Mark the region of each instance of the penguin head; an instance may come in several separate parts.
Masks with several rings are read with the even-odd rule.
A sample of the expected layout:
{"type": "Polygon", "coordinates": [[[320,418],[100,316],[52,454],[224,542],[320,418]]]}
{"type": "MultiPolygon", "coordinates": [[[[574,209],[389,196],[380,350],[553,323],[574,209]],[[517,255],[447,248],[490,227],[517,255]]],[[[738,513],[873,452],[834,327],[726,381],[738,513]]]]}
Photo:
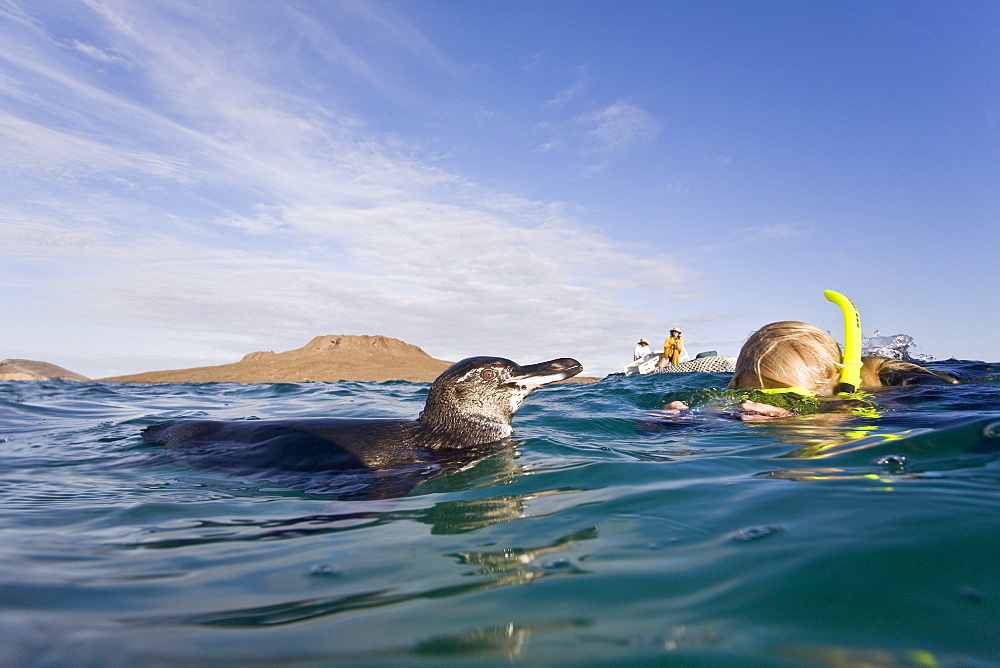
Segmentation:
{"type": "Polygon", "coordinates": [[[420,420],[436,427],[460,429],[464,432],[478,428],[484,433],[476,440],[487,442],[509,436],[511,432],[510,423],[524,398],[534,390],[544,385],[574,376],[582,371],[582,365],[575,359],[563,358],[521,367],[509,359],[483,356],[467,358],[449,367],[432,384],[420,420]]]}

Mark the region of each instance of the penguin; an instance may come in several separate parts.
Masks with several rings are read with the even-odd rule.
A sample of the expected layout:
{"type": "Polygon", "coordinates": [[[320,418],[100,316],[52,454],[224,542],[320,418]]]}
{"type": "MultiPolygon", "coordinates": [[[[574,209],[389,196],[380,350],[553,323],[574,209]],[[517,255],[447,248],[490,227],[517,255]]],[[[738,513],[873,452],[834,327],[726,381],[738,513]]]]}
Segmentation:
{"type": "Polygon", "coordinates": [[[445,370],[431,385],[423,410],[416,419],[372,418],[308,418],[236,421],[178,420],[148,427],[142,433],[143,443],[170,449],[178,460],[200,468],[276,482],[318,474],[326,480],[338,472],[387,472],[407,467],[428,470],[454,469],[456,464],[467,464],[505,448],[502,442],[514,433],[510,423],[525,397],[539,387],[577,375],[583,370],[580,361],[562,358],[522,367],[505,358],[480,356],[464,359],[445,370]]]}

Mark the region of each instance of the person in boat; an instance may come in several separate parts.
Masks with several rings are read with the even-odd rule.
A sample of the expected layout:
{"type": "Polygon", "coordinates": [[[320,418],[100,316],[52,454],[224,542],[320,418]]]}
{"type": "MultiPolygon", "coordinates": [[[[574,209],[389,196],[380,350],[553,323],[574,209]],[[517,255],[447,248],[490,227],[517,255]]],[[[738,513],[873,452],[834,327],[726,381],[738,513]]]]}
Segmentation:
{"type": "Polygon", "coordinates": [[[681,330],[674,328],[670,330],[670,336],[664,342],[664,349],[663,356],[657,365],[659,369],[671,365],[675,365],[679,363],[680,357],[684,350],[681,330]]]}
{"type": "Polygon", "coordinates": [[[634,351],[633,361],[641,360],[653,352],[645,338],[641,338],[635,348],[634,351]]]}

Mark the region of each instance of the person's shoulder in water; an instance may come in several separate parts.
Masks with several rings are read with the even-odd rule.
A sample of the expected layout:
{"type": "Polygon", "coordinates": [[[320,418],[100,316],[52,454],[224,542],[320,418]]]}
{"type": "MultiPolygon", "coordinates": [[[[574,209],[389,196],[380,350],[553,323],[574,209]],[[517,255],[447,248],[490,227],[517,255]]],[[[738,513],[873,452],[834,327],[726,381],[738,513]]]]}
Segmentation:
{"type": "Polygon", "coordinates": [[[862,387],[897,386],[924,384],[959,384],[959,380],[946,372],[934,370],[909,362],[875,357],[862,357],[862,387]]]}

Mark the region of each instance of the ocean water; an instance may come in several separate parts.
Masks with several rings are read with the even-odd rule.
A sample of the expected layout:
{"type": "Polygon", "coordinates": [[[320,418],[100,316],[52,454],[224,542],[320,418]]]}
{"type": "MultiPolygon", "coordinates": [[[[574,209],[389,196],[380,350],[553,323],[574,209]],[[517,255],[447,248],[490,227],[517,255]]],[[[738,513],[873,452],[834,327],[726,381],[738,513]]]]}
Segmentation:
{"type": "Polygon", "coordinates": [[[726,374],[667,374],[548,386],[530,396],[516,417],[513,447],[448,475],[426,474],[399,498],[347,498],[192,469],[139,442],[141,428],[177,417],[225,419],[320,416],[414,417],[421,409],[428,385],[405,383],[139,385],[48,381],[0,383],[0,666],[276,666],[367,665],[1000,666],[1000,363],[931,362],[964,378],[963,386],[895,388],[878,393],[878,410],[861,415],[815,415],[758,424],[703,413],[676,420],[655,412],[665,403],[728,382],[726,374]]]}

